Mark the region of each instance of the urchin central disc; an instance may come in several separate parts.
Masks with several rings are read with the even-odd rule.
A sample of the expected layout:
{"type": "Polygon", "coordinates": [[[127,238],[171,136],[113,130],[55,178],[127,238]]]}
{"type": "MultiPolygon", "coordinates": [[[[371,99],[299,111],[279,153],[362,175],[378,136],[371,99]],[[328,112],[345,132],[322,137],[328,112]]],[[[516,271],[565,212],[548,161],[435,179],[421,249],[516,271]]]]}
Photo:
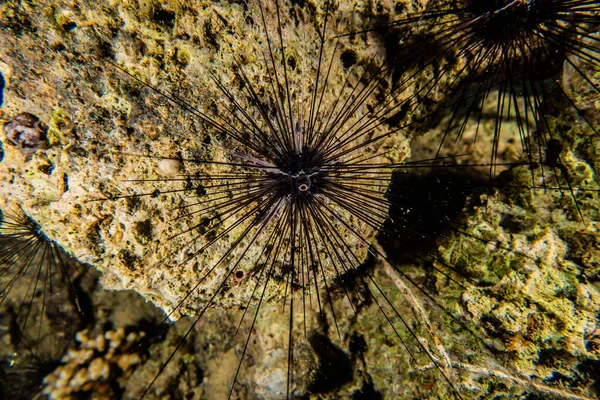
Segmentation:
{"type": "Polygon", "coordinates": [[[535,15],[535,10],[530,1],[516,0],[497,0],[490,2],[473,2],[468,8],[471,14],[482,26],[480,31],[487,39],[493,43],[501,42],[502,43],[519,38],[522,33],[531,30],[531,24],[536,24],[535,15]]]}
{"type": "Polygon", "coordinates": [[[311,183],[310,176],[306,175],[304,171],[300,171],[297,175],[292,175],[291,177],[294,183],[295,188],[299,191],[302,192],[306,192],[310,189],[311,185],[311,183]]]}
{"type": "Polygon", "coordinates": [[[316,189],[315,184],[315,178],[322,170],[322,157],[320,153],[315,151],[310,148],[305,146],[301,151],[291,151],[279,164],[279,173],[286,176],[286,189],[290,195],[312,192],[316,189]]]}

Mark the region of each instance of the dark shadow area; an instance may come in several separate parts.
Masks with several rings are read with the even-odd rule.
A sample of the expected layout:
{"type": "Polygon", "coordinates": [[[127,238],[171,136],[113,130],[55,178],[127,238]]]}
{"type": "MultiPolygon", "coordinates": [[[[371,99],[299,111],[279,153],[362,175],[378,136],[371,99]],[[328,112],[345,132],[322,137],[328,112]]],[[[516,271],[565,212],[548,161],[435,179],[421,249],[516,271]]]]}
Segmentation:
{"type": "Polygon", "coordinates": [[[372,254],[368,254],[367,257],[360,266],[350,269],[346,272],[334,278],[329,288],[330,293],[335,296],[348,296],[352,303],[358,310],[371,304],[372,300],[369,289],[367,284],[368,280],[368,273],[371,273],[377,264],[377,260],[372,254]]]}
{"type": "Polygon", "coordinates": [[[449,227],[451,223],[459,214],[466,204],[469,195],[478,190],[484,190],[489,186],[480,179],[463,172],[444,167],[427,171],[403,170],[397,170],[393,175],[387,196],[392,204],[389,211],[389,216],[378,236],[378,240],[392,262],[397,263],[414,259],[416,253],[428,254],[434,245],[437,237],[449,227]]]}
{"type": "Polygon", "coordinates": [[[333,344],[327,336],[323,335],[315,335],[309,339],[310,344],[319,356],[320,362],[320,367],[316,378],[308,389],[312,393],[327,393],[351,381],[353,377],[353,370],[351,360],[347,354],[333,344]]]}
{"type": "Polygon", "coordinates": [[[25,337],[22,343],[22,350],[17,358],[3,357],[0,361],[0,398],[9,400],[27,400],[40,398],[45,385],[44,379],[61,364],[61,360],[73,338],[71,334],[63,335],[47,335],[40,338],[25,337]]]}
{"type": "Polygon", "coordinates": [[[376,390],[375,390],[373,382],[366,382],[362,388],[358,390],[353,392],[352,396],[352,400],[382,400],[383,398],[382,394],[376,390]]]}
{"type": "Polygon", "coordinates": [[[583,374],[589,377],[591,382],[592,382],[589,388],[592,393],[597,396],[600,396],[600,360],[590,360],[585,361],[578,365],[578,370],[583,374]]]}

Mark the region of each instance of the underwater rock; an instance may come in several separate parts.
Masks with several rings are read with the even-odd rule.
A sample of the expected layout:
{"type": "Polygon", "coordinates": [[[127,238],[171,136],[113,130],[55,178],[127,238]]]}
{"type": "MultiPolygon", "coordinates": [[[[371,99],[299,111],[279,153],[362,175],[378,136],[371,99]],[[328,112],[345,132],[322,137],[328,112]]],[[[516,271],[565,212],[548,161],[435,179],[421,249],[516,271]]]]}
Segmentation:
{"type": "MultiPolygon", "coordinates": [[[[204,190],[201,185],[194,186],[194,195],[164,192],[185,190],[196,181],[161,184],[152,181],[165,176],[209,176],[220,171],[216,166],[198,166],[182,160],[208,156],[205,144],[224,140],[186,111],[113,66],[117,66],[165,93],[172,93],[189,102],[187,106],[210,114],[228,109],[228,102],[214,85],[212,74],[230,89],[237,100],[246,101],[233,54],[251,80],[269,91],[269,75],[262,64],[266,43],[254,5],[198,2],[187,4],[132,1],[97,3],[7,1],[2,4],[0,40],[0,67],[6,80],[1,121],[26,109],[48,122],[48,146],[44,152],[34,152],[27,164],[18,148],[4,143],[5,160],[0,164],[0,206],[18,203],[38,221],[50,238],[103,272],[102,284],[111,290],[133,289],[169,313],[196,284],[199,276],[228,250],[231,240],[198,256],[198,262],[185,268],[179,265],[187,255],[185,238],[169,238],[189,228],[206,229],[182,211],[204,190]]],[[[448,294],[447,308],[470,311],[473,324],[487,334],[501,337],[492,343],[509,358],[522,349],[517,358],[518,370],[544,379],[555,370],[565,374],[582,359],[598,359],[592,309],[597,305],[597,289],[590,283],[579,283],[573,263],[594,267],[595,241],[579,241],[578,251],[569,253],[582,230],[588,236],[598,235],[598,195],[577,197],[589,224],[583,226],[568,195],[549,204],[547,198],[521,190],[508,199],[496,193],[485,198],[489,213],[484,213],[485,206],[468,208],[463,217],[467,232],[501,241],[497,247],[460,234],[440,241],[439,252],[453,265],[492,285],[490,289],[463,293],[450,290],[440,275],[433,280],[442,295],[448,294]],[[556,355],[563,365],[536,365],[536,357],[546,361],[556,355]],[[534,250],[540,262],[527,261],[521,254],[534,250]],[[530,324],[553,322],[532,333],[530,324]],[[513,200],[533,205],[539,199],[538,206],[512,205],[513,200]],[[572,317],[556,317],[563,311],[575,312],[572,317]],[[499,255],[503,245],[518,244],[499,255]],[[512,216],[501,222],[497,211],[512,216]],[[581,262],[564,260],[576,253],[581,262]],[[498,301],[497,293],[515,296],[498,301]],[[537,224],[549,227],[548,231],[532,227],[537,224]],[[544,218],[536,221],[535,207],[544,218]],[[567,354],[558,354],[564,343],[567,354]]],[[[326,332],[337,347],[352,354],[352,381],[337,392],[350,396],[371,386],[386,398],[427,394],[439,375],[419,375],[405,366],[413,362],[395,338],[382,329],[383,317],[372,303],[353,320],[355,312],[335,298],[341,334],[326,332]],[[364,338],[364,349],[350,351],[352,338],[364,338]]],[[[313,76],[319,51],[306,45],[318,43],[316,28],[323,19],[323,7],[309,0],[307,13],[283,12],[286,56],[295,69],[289,71],[294,85],[293,98],[307,90],[306,76],[313,76]]],[[[386,20],[395,4],[386,0],[369,6],[355,0],[340,3],[330,22],[331,35],[367,28],[365,15],[386,20]]],[[[344,39],[338,53],[342,55],[342,67],[356,83],[359,69],[368,67],[371,59],[385,53],[379,40],[369,35],[344,39]]],[[[287,358],[280,352],[257,360],[256,386],[241,394],[279,395],[285,382],[281,378],[287,358]]],[[[210,389],[220,396],[227,395],[229,372],[234,372],[243,343],[222,349],[224,357],[205,363],[208,378],[219,382],[210,389]]],[[[587,136],[577,140],[592,141],[587,159],[566,155],[564,165],[576,183],[597,181],[600,142],[587,136]]],[[[253,286],[243,284],[252,272],[242,268],[227,283],[227,289],[212,302],[218,308],[245,305],[253,286]]],[[[220,271],[169,318],[198,313],[225,275],[220,271]]],[[[167,389],[189,365],[190,382],[177,383],[193,387],[204,378],[189,359],[200,356],[200,347],[180,355],[184,367],[159,377],[167,389]]],[[[299,380],[298,395],[308,393],[318,368],[316,355],[303,346],[298,366],[305,375],[299,380]]],[[[464,345],[463,331],[449,329],[441,338],[459,353],[478,360],[490,360],[464,345]]],[[[383,146],[390,160],[397,163],[409,155],[408,139],[400,135],[383,146]]],[[[323,101],[330,104],[338,98],[345,74],[336,69],[331,75],[323,101]]],[[[216,326],[203,345],[212,346],[233,334],[231,326],[217,328],[218,319],[205,318],[216,326]]],[[[171,341],[152,362],[156,368],[140,379],[142,390],[175,345],[171,341]]],[[[97,361],[91,370],[82,372],[81,381],[103,378],[105,361],[97,361]]],[[[272,350],[285,341],[281,330],[272,338],[262,336],[260,345],[272,350]]],[[[476,161],[487,161],[487,151],[475,146],[467,148],[476,161]]],[[[265,301],[281,298],[282,281],[268,290],[265,301]]],[[[486,390],[465,375],[458,376],[485,396],[486,390]]],[[[348,243],[366,256],[366,244],[348,243]]],[[[515,161],[514,144],[506,151],[507,160],[515,161]]],[[[261,247],[259,242],[246,257],[254,258],[261,247]]],[[[227,158],[223,152],[210,155],[219,162],[227,158]]],[[[530,185],[527,170],[519,185],[530,185]]],[[[394,304],[403,304],[400,295],[390,298],[394,304]]],[[[488,128],[477,144],[492,136],[488,128]]],[[[459,143],[457,153],[464,153],[463,143],[459,143]]],[[[417,125],[411,135],[423,133],[417,125]]],[[[385,290],[394,284],[384,280],[385,290]]],[[[264,333],[275,327],[262,326],[264,333]]]]}
{"type": "MultiPolygon", "coordinates": [[[[241,231],[236,230],[184,266],[185,257],[201,249],[206,240],[199,237],[203,221],[187,216],[196,200],[189,186],[199,194],[204,190],[199,180],[156,182],[162,176],[209,177],[222,171],[217,164],[199,165],[184,160],[206,157],[223,162],[228,156],[217,147],[207,148],[204,144],[223,140],[189,111],[196,108],[209,115],[227,112],[229,101],[215,85],[213,78],[225,84],[237,101],[248,102],[240,77],[233,73],[240,65],[251,82],[257,82],[257,91],[271,90],[267,82],[272,79],[262,60],[265,38],[258,20],[260,13],[237,4],[165,5],[159,10],[150,4],[127,1],[115,6],[87,3],[76,5],[68,1],[35,4],[35,14],[30,6],[8,1],[1,22],[12,28],[1,32],[2,47],[0,56],[10,68],[3,108],[11,112],[35,103],[35,113],[49,122],[50,145],[43,154],[36,152],[27,166],[5,145],[6,159],[0,166],[2,188],[1,205],[18,203],[37,220],[49,236],[82,261],[95,266],[103,273],[102,284],[111,290],[133,289],[169,313],[229,247],[241,231]],[[189,102],[185,109],[144,86],[141,81],[189,102]],[[52,165],[52,175],[36,173],[37,166],[52,165]],[[190,235],[176,235],[191,230],[190,235]]],[[[282,13],[283,36],[289,65],[290,95],[295,98],[311,91],[305,78],[316,73],[318,27],[325,15],[321,5],[304,12],[282,13]]],[[[351,46],[355,61],[353,68],[346,69],[336,57],[321,101],[323,110],[334,105],[348,76],[349,82],[358,82],[361,68],[368,68],[380,45],[373,39],[352,38],[341,40],[336,53],[325,53],[325,64],[351,46]]],[[[228,268],[218,268],[170,317],[174,319],[199,310],[224,279],[228,268]]],[[[244,305],[253,288],[249,285],[236,285],[233,279],[212,304],[227,307],[244,305]]],[[[397,135],[371,147],[373,152],[385,147],[385,157],[395,163],[409,155],[407,138],[397,135]]],[[[329,35],[355,29],[343,12],[330,13],[329,35]]],[[[284,285],[277,283],[269,286],[265,300],[281,298],[284,285]]],[[[366,242],[348,243],[364,258],[367,248],[366,242]]],[[[246,258],[258,257],[261,242],[248,251],[246,258]]],[[[353,119],[369,113],[367,106],[357,109],[353,119]]],[[[372,239],[375,231],[364,225],[364,237],[372,239]]],[[[384,133],[391,128],[381,124],[373,133],[384,133]]],[[[351,10],[352,4],[342,3],[340,8],[351,10]]],[[[274,18],[272,10],[265,14],[269,21],[274,18]]],[[[230,257],[240,256],[238,249],[230,257]]],[[[381,95],[377,89],[371,97],[381,95]]]]}
{"type": "Polygon", "coordinates": [[[41,122],[37,116],[29,113],[21,113],[11,118],[8,122],[4,124],[4,129],[6,140],[9,144],[18,148],[28,159],[37,151],[44,148],[48,145],[47,130],[48,128],[41,122]]]}

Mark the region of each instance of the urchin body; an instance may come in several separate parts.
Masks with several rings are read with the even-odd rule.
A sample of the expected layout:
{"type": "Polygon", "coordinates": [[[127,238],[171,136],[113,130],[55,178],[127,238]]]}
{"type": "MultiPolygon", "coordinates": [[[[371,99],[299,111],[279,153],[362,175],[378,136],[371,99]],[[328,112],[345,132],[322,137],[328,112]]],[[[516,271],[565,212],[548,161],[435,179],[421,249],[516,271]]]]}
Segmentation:
{"type": "MultiPolygon", "coordinates": [[[[434,153],[438,156],[464,152],[475,153],[487,153],[482,161],[493,163],[521,159],[530,162],[543,162],[540,158],[548,142],[562,134],[549,119],[560,108],[571,107],[593,131],[598,129],[594,113],[577,104],[579,95],[565,90],[561,84],[561,69],[568,68],[584,82],[584,90],[598,92],[598,81],[591,69],[598,65],[596,29],[599,21],[600,10],[596,4],[584,1],[544,0],[499,0],[495,1],[463,0],[457,3],[441,1],[432,2],[427,8],[391,23],[391,27],[408,27],[416,20],[423,22],[420,35],[409,41],[408,47],[411,51],[399,60],[399,66],[415,63],[416,72],[400,83],[410,82],[412,78],[426,75],[421,93],[442,93],[447,116],[439,128],[440,136],[434,153]]],[[[494,175],[495,167],[490,167],[490,175],[494,175]]]]}

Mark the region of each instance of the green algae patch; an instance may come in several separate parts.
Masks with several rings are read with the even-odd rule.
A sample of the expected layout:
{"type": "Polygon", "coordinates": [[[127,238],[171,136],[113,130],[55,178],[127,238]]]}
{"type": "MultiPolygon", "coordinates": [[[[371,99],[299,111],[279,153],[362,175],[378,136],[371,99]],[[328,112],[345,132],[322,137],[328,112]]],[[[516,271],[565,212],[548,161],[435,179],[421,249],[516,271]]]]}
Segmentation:
{"type": "MultiPolygon", "coordinates": [[[[577,380],[577,366],[585,360],[600,360],[600,353],[592,345],[600,304],[600,292],[593,282],[594,271],[582,262],[584,253],[588,260],[595,246],[585,250],[572,246],[573,238],[595,238],[598,231],[598,223],[593,217],[598,204],[582,190],[575,190],[575,199],[557,190],[538,190],[516,196],[510,185],[517,187],[531,178],[531,172],[519,166],[506,174],[508,189],[497,190],[479,197],[477,207],[464,216],[456,232],[441,240],[439,250],[442,260],[449,265],[468,265],[469,269],[461,269],[478,283],[461,288],[441,284],[437,287],[450,295],[444,299],[454,299],[455,303],[443,303],[450,309],[459,309],[476,331],[483,332],[482,337],[494,339],[486,342],[493,348],[509,357],[511,366],[518,374],[536,377],[542,381],[558,374],[577,380]],[[585,216],[584,222],[579,218],[580,212],[585,216]],[[467,235],[471,240],[460,240],[467,235]]],[[[582,159],[565,157],[566,168],[578,172],[585,177],[574,176],[573,180],[588,181],[587,189],[596,188],[598,184],[586,177],[588,168],[572,168],[576,165],[588,165],[582,159]]],[[[439,283],[447,282],[447,278],[438,274],[439,283]]]]}

